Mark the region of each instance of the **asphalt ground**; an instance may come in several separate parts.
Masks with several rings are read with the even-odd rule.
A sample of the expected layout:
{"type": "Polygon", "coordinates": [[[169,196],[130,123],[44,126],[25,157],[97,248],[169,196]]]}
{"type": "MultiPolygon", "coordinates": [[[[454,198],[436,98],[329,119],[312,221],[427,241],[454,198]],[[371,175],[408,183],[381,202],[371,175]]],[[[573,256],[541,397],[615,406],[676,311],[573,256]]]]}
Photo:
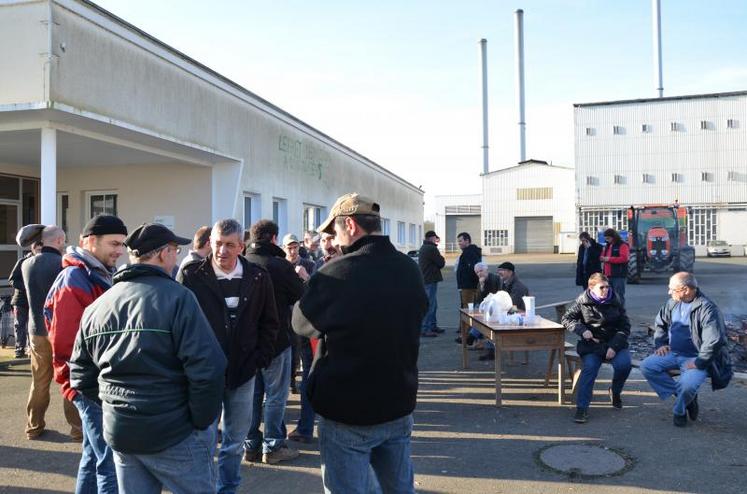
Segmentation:
{"type": "MultiPolygon", "coordinates": [[[[747,387],[738,381],[725,390],[713,393],[706,383],[700,395],[701,419],[681,430],[671,424],[671,401],[661,403],[635,369],[623,391],[624,410],[613,410],[608,403],[607,390],[611,373],[607,365],[601,370],[587,424],[572,423],[573,405],[557,406],[555,386],[541,387],[548,356],[543,352],[531,352],[529,365],[520,365],[521,357],[503,368],[504,407],[494,407],[493,362],[478,362],[473,353],[468,371],[460,368],[460,348],[453,340],[457,323],[457,296],[452,268],[444,269],[445,280],[439,287],[439,325],[447,330],[443,335],[421,342],[420,386],[412,444],[417,491],[428,493],[667,493],[744,493],[747,476],[747,387]],[[538,455],[551,445],[579,443],[598,445],[624,454],[630,466],[620,475],[586,479],[549,470],[539,462],[538,455]]],[[[53,384],[52,400],[47,416],[48,430],[39,441],[27,441],[23,432],[26,396],[30,379],[28,364],[0,369],[0,493],[72,493],[81,446],[68,440],[58,388],[53,384]]],[[[243,464],[241,493],[322,493],[317,445],[290,444],[303,452],[297,460],[276,466],[243,464]]],[[[540,305],[573,298],[579,291],[574,285],[573,256],[518,256],[489,259],[492,268],[504,260],[511,260],[540,305]]],[[[704,291],[728,311],[747,314],[747,258],[697,260],[695,272],[704,291]]],[[[667,275],[647,277],[640,285],[628,286],[627,305],[635,331],[643,331],[667,296],[667,275]]],[[[298,395],[291,395],[286,417],[293,424],[298,414],[298,395]]]]}

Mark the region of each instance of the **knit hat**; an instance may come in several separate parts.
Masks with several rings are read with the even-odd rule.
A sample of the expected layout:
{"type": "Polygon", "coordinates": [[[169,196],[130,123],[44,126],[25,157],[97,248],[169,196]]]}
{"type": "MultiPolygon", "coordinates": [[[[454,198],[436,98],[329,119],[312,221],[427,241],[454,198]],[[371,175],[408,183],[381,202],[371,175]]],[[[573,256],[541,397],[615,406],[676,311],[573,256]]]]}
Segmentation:
{"type": "Polygon", "coordinates": [[[509,270],[513,272],[515,272],[515,267],[513,263],[509,262],[504,262],[497,267],[498,270],[503,269],[509,270]]]}
{"type": "Polygon", "coordinates": [[[115,216],[109,215],[97,215],[87,222],[81,234],[82,237],[86,237],[91,235],[98,236],[110,234],[116,234],[127,235],[127,229],[122,220],[115,216]]]}

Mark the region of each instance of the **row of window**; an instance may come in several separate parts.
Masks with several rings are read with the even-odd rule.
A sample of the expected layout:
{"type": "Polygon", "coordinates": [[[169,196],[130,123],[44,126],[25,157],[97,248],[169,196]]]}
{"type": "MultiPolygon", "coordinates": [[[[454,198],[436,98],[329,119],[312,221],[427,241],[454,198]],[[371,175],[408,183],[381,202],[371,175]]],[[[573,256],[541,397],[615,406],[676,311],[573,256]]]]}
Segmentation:
{"type": "MultiPolygon", "coordinates": [[[[726,179],[730,182],[747,182],[747,174],[734,171],[728,171],[726,179]]],[[[655,184],[657,181],[655,175],[647,173],[640,174],[640,183],[647,184],[655,184]]],[[[684,173],[675,172],[670,174],[669,178],[672,183],[682,183],[686,182],[684,173]]],[[[715,178],[715,173],[704,171],[700,173],[700,182],[714,182],[715,178]]],[[[628,176],[615,174],[612,181],[616,185],[628,185],[628,176]]],[[[587,176],[585,181],[587,186],[597,186],[601,185],[601,181],[599,177],[595,176],[587,176]]]]}
{"type": "Polygon", "coordinates": [[[516,200],[548,200],[553,198],[553,187],[536,187],[534,188],[516,188],[516,200]]]}
{"type": "MultiPolygon", "coordinates": [[[[670,122],[670,132],[685,132],[687,129],[684,123],[680,122],[670,122]]],[[[716,130],[716,126],[715,122],[707,120],[700,120],[700,130],[716,130]]],[[[612,125],[612,131],[613,135],[626,135],[627,131],[626,127],[619,125],[612,125]]],[[[737,129],[741,126],[739,120],[735,119],[726,119],[726,128],[731,129],[737,129]]],[[[653,124],[641,124],[640,132],[644,134],[652,133],[654,129],[653,124]]],[[[585,127],[585,135],[588,137],[593,137],[597,135],[596,127],[585,127]]]]}
{"type": "Polygon", "coordinates": [[[483,246],[489,247],[508,246],[508,230],[485,230],[483,233],[483,246]]]}

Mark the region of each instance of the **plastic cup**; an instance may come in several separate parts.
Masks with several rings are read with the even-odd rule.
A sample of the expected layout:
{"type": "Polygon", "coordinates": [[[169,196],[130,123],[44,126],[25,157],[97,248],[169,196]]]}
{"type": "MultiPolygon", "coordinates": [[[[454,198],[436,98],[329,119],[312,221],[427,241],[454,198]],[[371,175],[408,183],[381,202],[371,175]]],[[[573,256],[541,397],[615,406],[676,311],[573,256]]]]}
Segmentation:
{"type": "Polygon", "coordinates": [[[474,303],[468,303],[467,306],[468,304],[468,309],[469,311],[473,311],[474,309],[474,303]]]}

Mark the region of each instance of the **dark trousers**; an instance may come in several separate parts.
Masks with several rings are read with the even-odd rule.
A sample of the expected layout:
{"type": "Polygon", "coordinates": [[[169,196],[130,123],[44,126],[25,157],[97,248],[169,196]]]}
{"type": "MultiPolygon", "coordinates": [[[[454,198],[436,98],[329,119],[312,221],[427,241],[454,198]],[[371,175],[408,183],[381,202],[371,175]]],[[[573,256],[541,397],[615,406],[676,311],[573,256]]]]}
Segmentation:
{"type": "Polygon", "coordinates": [[[15,351],[16,355],[24,354],[28,341],[28,323],[29,311],[28,307],[20,306],[13,306],[14,320],[15,351]]]}

